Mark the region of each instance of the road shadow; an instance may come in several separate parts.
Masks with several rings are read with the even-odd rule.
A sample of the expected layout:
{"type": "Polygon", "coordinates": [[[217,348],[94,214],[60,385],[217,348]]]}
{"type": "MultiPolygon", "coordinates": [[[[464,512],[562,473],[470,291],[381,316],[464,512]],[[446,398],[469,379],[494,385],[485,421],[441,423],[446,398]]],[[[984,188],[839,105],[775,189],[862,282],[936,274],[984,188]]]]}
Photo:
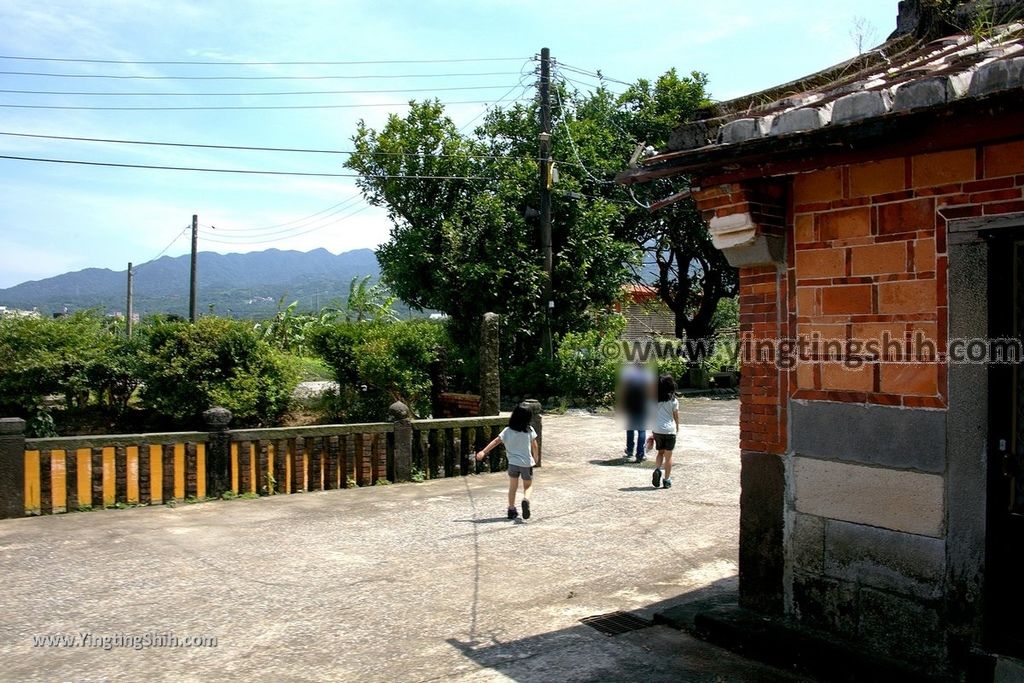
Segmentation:
{"type": "Polygon", "coordinates": [[[637,492],[648,491],[652,492],[657,490],[661,490],[660,487],[655,487],[652,485],[645,486],[639,486],[623,487],[618,489],[618,491],[625,492],[637,492]]]}
{"type": "Polygon", "coordinates": [[[454,522],[480,524],[491,524],[503,522],[510,522],[514,520],[509,520],[507,516],[503,517],[482,518],[476,519],[459,519],[453,520],[454,522]]]}
{"type": "Polygon", "coordinates": [[[572,672],[572,681],[647,681],[664,682],[684,680],[705,683],[744,681],[763,683],[783,683],[800,679],[786,672],[757,663],[695,638],[683,636],[660,625],[668,622],[658,616],[669,608],[677,615],[691,608],[694,613],[715,605],[736,603],[737,577],[727,577],[693,591],[631,611],[633,615],[655,622],[652,626],[610,637],[582,623],[562,629],[519,639],[503,641],[497,634],[481,634],[468,640],[449,638],[445,641],[477,665],[494,671],[505,679],[526,683],[545,683],[558,679],[558,674],[572,672]]]}

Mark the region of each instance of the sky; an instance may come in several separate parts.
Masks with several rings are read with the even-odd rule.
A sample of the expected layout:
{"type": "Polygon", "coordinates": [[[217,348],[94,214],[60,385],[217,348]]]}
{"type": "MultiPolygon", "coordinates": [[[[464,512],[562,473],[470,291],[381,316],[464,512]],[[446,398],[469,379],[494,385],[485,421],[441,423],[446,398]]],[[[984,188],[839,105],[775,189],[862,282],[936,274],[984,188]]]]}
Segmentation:
{"type": "MultiPolygon", "coordinates": [[[[851,29],[859,17],[879,44],[896,26],[897,0],[775,0],[668,0],[643,4],[606,0],[323,0],[201,1],[165,0],[3,0],[0,13],[0,156],[116,164],[346,174],[343,162],[358,120],[378,129],[391,113],[403,114],[407,100],[438,97],[456,124],[470,128],[489,108],[535,94],[534,56],[546,45],[557,63],[627,81],[658,76],[670,68],[707,73],[712,98],[724,100],[793,80],[856,55],[851,29]],[[255,147],[279,147],[330,150],[339,153],[266,152],[60,140],[11,134],[255,147]]],[[[0,159],[0,288],[91,267],[119,270],[164,255],[188,254],[191,217],[198,214],[200,250],[227,253],[279,248],[306,251],[321,247],[336,253],[386,243],[391,227],[382,209],[364,204],[352,178],[195,172],[0,159]]]]}

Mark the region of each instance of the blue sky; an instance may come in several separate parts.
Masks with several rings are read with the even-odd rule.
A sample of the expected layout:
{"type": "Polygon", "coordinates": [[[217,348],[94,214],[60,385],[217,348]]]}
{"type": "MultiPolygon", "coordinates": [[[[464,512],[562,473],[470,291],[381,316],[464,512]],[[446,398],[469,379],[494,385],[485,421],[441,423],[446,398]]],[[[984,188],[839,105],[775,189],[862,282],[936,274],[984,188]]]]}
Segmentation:
{"type": "MultiPolygon", "coordinates": [[[[655,77],[669,68],[707,72],[713,97],[726,99],[792,80],[853,56],[857,51],[849,32],[856,16],[869,21],[877,44],[895,27],[897,0],[777,0],[772,3],[738,0],[655,2],[524,0],[316,1],[8,0],[0,4],[0,70],[61,76],[0,74],[0,90],[122,93],[111,95],[1,93],[0,132],[225,145],[347,149],[357,120],[377,126],[404,106],[370,106],[433,96],[452,104],[447,110],[458,125],[468,124],[498,98],[532,95],[533,63],[526,61],[546,45],[558,61],[625,81],[655,77]],[[338,108],[274,110],[92,110],[13,107],[9,105],[139,107],[346,105],[338,108]],[[414,90],[421,92],[256,96],[204,95],[200,93],[414,90]],[[364,62],[373,60],[416,60],[407,64],[241,65],[236,62],[364,62]],[[125,64],[148,61],[203,61],[203,65],[125,64]],[[23,60],[11,57],[115,61],[119,63],[23,60]],[[212,76],[247,77],[243,80],[208,80],[212,76]],[[319,78],[268,80],[277,76],[319,78]],[[428,63],[422,60],[473,60],[428,63]]],[[[361,203],[352,179],[196,173],[40,163],[0,159],[0,288],[91,266],[123,270],[128,262],[144,263],[165,249],[170,256],[188,253],[189,239],[183,232],[195,212],[204,226],[199,249],[228,253],[275,248],[307,250],[322,247],[336,253],[387,241],[389,225],[382,211],[361,203]]],[[[130,164],[343,173],[343,156],[101,144],[0,135],[0,155],[130,164]]]]}

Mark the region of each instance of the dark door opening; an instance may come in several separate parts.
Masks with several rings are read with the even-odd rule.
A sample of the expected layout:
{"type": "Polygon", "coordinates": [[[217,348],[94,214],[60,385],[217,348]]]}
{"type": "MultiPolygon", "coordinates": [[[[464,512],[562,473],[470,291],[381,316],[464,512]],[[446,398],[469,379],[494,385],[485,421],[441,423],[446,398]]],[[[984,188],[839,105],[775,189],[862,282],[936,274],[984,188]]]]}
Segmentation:
{"type": "MultiPolygon", "coordinates": [[[[988,646],[996,652],[1024,658],[1024,375],[1019,355],[1008,362],[989,362],[989,406],[988,459],[985,635],[988,646]]],[[[988,281],[989,301],[989,354],[1011,348],[1013,344],[999,344],[994,340],[1018,340],[1024,338],[1024,230],[999,230],[999,235],[990,237],[988,281]]]]}

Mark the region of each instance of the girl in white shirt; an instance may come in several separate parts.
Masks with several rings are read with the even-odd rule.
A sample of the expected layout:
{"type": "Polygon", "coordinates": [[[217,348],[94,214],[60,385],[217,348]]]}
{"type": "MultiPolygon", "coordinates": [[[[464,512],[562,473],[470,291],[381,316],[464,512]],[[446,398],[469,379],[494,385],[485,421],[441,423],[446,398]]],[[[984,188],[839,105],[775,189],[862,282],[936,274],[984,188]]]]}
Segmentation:
{"type": "Polygon", "coordinates": [[[484,460],[489,452],[501,444],[505,445],[508,464],[508,473],[509,481],[507,517],[513,521],[518,515],[515,503],[519,480],[523,479],[522,519],[529,519],[531,515],[529,495],[538,448],[536,431],[531,427],[532,413],[529,408],[519,404],[513,411],[506,428],[475,456],[478,461],[484,460]]]}
{"type": "Polygon", "coordinates": [[[652,483],[655,488],[671,488],[672,457],[679,429],[678,401],[675,396],[676,385],[674,379],[671,375],[665,374],[660,377],[658,385],[658,397],[653,434],[647,440],[647,449],[656,445],[657,449],[656,467],[652,476],[652,483]],[[664,475],[661,468],[664,467],[664,475]]]}

